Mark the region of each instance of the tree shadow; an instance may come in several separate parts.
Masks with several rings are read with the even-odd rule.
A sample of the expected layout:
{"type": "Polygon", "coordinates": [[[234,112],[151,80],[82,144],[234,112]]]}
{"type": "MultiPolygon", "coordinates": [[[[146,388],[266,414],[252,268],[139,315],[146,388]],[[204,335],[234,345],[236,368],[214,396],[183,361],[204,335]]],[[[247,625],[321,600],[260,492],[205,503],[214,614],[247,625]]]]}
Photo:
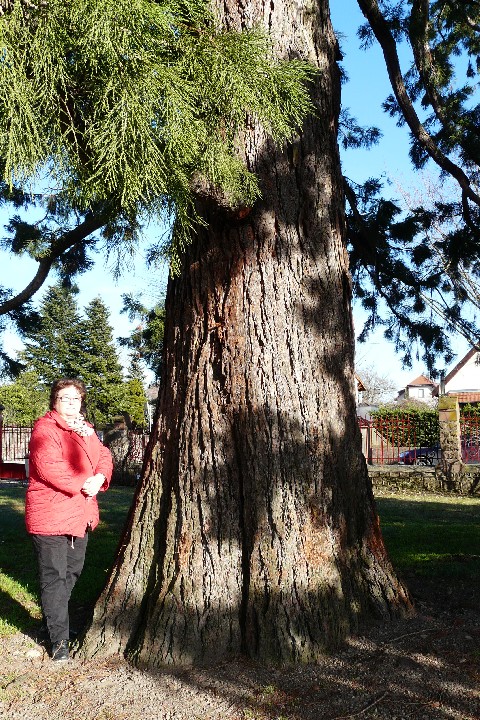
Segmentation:
{"type": "MultiPolygon", "coordinates": [[[[161,698],[161,709],[165,715],[209,717],[305,720],[332,720],[359,715],[368,718],[401,718],[446,720],[453,717],[473,720],[478,684],[477,644],[480,637],[478,618],[472,626],[466,619],[463,624],[453,623],[453,617],[441,612],[441,603],[436,617],[423,615],[409,621],[396,621],[374,631],[354,635],[334,655],[326,654],[315,663],[287,666],[258,663],[244,658],[233,658],[218,664],[178,669],[134,669],[120,681],[127,684],[139,707],[153,697],[161,698]],[[139,672],[144,676],[140,683],[137,677],[139,672]]],[[[103,709],[114,708],[118,697],[103,695],[103,709]]]]}

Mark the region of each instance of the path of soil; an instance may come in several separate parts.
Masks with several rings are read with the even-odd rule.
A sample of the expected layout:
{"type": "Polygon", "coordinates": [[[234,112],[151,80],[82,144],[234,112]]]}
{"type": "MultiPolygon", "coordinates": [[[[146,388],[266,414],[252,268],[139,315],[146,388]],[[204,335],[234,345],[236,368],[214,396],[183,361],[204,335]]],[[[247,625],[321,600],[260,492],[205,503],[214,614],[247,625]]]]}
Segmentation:
{"type": "Polygon", "coordinates": [[[179,671],[140,672],[122,660],[99,663],[74,660],[57,665],[51,661],[43,645],[20,633],[0,641],[0,717],[10,720],[327,720],[375,718],[383,720],[429,719],[480,720],[480,621],[477,598],[470,591],[450,592],[436,585],[415,587],[415,580],[406,578],[417,602],[417,617],[371,628],[350,639],[341,651],[324,659],[320,664],[290,668],[260,666],[242,659],[208,668],[179,671]]]}

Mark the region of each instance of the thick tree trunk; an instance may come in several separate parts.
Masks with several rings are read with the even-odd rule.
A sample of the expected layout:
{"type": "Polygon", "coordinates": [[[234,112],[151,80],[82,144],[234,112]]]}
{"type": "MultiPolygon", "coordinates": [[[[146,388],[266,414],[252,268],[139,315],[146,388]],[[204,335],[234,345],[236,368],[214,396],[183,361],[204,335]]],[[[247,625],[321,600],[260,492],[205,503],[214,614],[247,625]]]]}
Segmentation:
{"type": "Polygon", "coordinates": [[[361,620],[373,615],[387,617],[410,610],[410,601],[386,557],[356,423],[350,285],[344,239],[343,199],[336,137],[339,91],[334,40],[326,0],[307,5],[286,0],[265,6],[254,3],[238,6],[227,0],[225,22],[238,26],[258,18],[272,29],[284,56],[300,54],[320,67],[314,93],[317,114],[306,123],[301,136],[283,152],[274,149],[258,126],[249,127],[244,139],[246,161],[259,176],[264,197],[247,215],[225,212],[205,200],[200,209],[208,222],[187,250],[181,276],[168,283],[164,381],[145,472],[122,549],[83,646],[86,655],[126,652],[141,665],[206,662],[242,652],[258,659],[281,661],[315,661],[325,649],[337,645],[361,620]]]}

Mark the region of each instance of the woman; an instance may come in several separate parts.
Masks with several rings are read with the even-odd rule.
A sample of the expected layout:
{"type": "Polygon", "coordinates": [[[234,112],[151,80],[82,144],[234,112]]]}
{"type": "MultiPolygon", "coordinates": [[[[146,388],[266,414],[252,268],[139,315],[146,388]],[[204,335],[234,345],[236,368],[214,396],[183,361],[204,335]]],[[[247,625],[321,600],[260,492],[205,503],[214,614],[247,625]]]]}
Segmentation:
{"type": "Polygon", "coordinates": [[[36,421],[32,433],[29,450],[29,483],[26,495],[25,515],[27,532],[31,534],[38,561],[42,609],[52,646],[52,658],[56,661],[64,661],[69,659],[69,625],[68,604],[72,590],[82,571],[89,532],[98,525],[99,515],[96,494],[107,489],[111,478],[112,462],[110,451],[101,443],[90,424],[86,422],[82,413],[85,406],[86,391],[84,383],[76,379],[65,378],[53,382],[50,395],[50,411],[36,421]]]}

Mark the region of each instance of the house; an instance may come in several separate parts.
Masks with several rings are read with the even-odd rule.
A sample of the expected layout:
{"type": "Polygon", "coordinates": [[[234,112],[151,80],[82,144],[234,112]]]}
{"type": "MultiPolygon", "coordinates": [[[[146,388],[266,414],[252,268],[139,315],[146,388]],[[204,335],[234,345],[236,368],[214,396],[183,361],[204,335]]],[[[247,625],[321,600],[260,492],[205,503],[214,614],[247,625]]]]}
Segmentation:
{"type": "Polygon", "coordinates": [[[437,384],[432,381],[431,379],[424,375],[421,375],[409,383],[404,389],[400,390],[396,398],[396,402],[401,402],[408,399],[414,399],[423,402],[429,402],[434,396],[434,392],[437,388],[437,384]]]}
{"type": "MultiPolygon", "coordinates": [[[[472,348],[455,366],[445,377],[442,383],[442,392],[447,395],[456,395],[460,405],[480,403],[480,353],[476,348],[472,348]]],[[[437,386],[434,396],[438,396],[440,390],[437,386]]]]}

